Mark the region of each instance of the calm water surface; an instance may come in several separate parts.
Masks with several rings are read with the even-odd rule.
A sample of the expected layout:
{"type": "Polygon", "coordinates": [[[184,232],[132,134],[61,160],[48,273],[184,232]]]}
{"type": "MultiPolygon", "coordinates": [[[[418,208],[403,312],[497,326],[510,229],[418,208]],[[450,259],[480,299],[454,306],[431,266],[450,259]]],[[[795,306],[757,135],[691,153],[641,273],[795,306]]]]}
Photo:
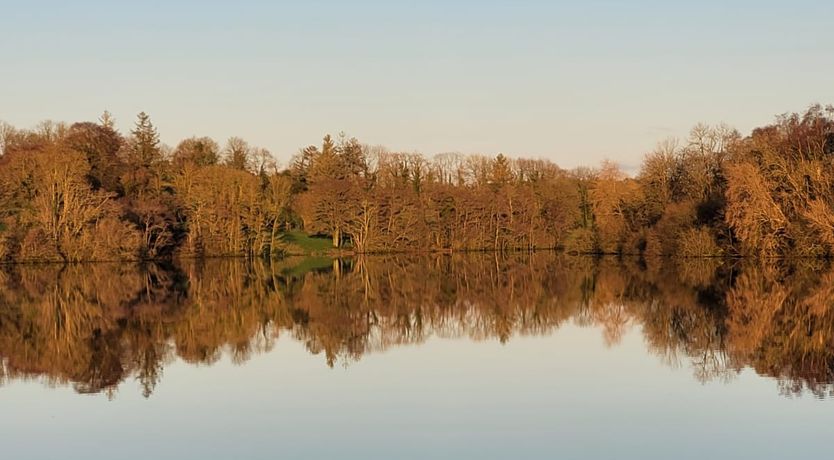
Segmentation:
{"type": "Polygon", "coordinates": [[[5,459],[226,459],[337,458],[363,459],[460,458],[829,458],[834,422],[831,385],[834,375],[834,269],[806,262],[767,266],[724,261],[645,261],[567,257],[545,253],[529,255],[370,257],[350,260],[290,259],[270,264],[235,260],[186,261],[173,266],[91,265],[0,268],[0,444],[5,459]]]}

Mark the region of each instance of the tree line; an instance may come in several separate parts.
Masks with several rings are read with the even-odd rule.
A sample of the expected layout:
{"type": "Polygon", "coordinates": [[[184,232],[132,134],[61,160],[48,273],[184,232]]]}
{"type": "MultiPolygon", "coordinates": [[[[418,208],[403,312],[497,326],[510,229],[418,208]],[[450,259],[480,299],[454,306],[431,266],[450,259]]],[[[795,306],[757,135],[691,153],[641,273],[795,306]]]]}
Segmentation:
{"type": "Polygon", "coordinates": [[[114,392],[124,381],[138,381],[147,397],[159,383],[165,367],[177,359],[192,364],[212,364],[226,354],[237,364],[275,347],[278,337],[290,337],[330,366],[352,363],[369,354],[400,346],[421,344],[433,336],[507,342],[519,336],[548,335],[567,325],[598,328],[606,344],[615,344],[630,330],[640,331],[650,352],[671,365],[688,364],[698,380],[730,379],[746,368],[776,379],[787,394],[812,393],[818,396],[834,395],[834,267],[823,259],[796,259],[787,264],[718,259],[569,257],[551,252],[521,253],[494,252],[462,255],[421,254],[372,256],[330,260],[302,269],[298,259],[183,259],[176,265],[106,263],[87,265],[7,265],[0,272],[0,383],[33,378],[53,385],[71,385],[81,393],[114,392]]]}
{"type": "Polygon", "coordinates": [[[269,151],[232,137],[222,147],[209,137],[191,137],[172,148],[162,145],[148,114],[140,113],[130,134],[122,135],[107,112],[98,121],[67,124],[46,122],[27,130],[0,123],[0,261],[55,261],[157,259],[179,256],[277,256],[287,253],[286,231],[300,230],[330,239],[335,249],[360,253],[376,252],[562,249],[571,253],[687,256],[831,257],[834,247],[834,107],[815,105],[803,113],[786,114],[745,136],[725,125],[696,125],[686,140],[665,140],[647,154],[638,173],[633,178],[608,161],[598,167],[566,170],[546,160],[447,153],[428,158],[420,154],[392,152],[340,134],[300,150],[287,167],[279,170],[269,151]]]}

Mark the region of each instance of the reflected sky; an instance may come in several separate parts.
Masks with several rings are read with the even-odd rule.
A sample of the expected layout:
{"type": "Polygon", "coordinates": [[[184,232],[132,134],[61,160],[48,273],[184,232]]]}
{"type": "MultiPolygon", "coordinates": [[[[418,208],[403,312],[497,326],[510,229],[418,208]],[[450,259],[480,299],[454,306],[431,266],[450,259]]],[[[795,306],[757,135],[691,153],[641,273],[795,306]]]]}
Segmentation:
{"type": "MultiPolygon", "coordinates": [[[[8,363],[25,361],[2,349],[8,379],[0,390],[0,430],[5,459],[66,458],[105,459],[340,458],[800,458],[826,454],[834,406],[808,391],[795,392],[780,378],[734,363],[727,372],[700,379],[696,328],[683,326],[686,288],[697,290],[679,270],[624,269],[620,262],[585,265],[548,257],[538,260],[487,260],[468,259],[437,266],[423,260],[406,262],[383,259],[372,265],[347,264],[338,269],[294,264],[271,271],[227,261],[202,266],[182,266],[162,298],[171,305],[140,306],[132,288],[112,297],[107,309],[123,306],[126,311],[97,315],[78,305],[104,337],[109,314],[118,334],[123,362],[135,360],[138,330],[170,328],[156,336],[172,344],[151,395],[133,370],[111,389],[82,395],[71,381],[56,381],[57,369],[19,374],[8,363]],[[236,308],[242,323],[251,304],[223,305],[225,297],[209,295],[208,287],[244,298],[265,273],[281,273],[280,306],[308,312],[291,315],[270,347],[253,351],[241,360],[235,332],[223,326],[217,358],[199,360],[176,349],[182,323],[196,326],[190,308],[202,314],[236,308]],[[408,306],[412,318],[422,307],[428,333],[409,343],[367,341],[359,354],[343,350],[362,327],[332,319],[345,307],[350,314],[376,312],[380,323],[397,316],[385,307],[408,306]],[[679,329],[674,337],[690,337],[673,348],[695,350],[690,353],[659,352],[657,333],[643,313],[662,310],[680,310],[669,317],[667,329],[679,329]],[[400,304],[393,294],[363,306],[354,299],[386,292],[386,286],[399,286],[403,293],[422,294],[400,304]],[[503,336],[496,307],[513,303],[517,303],[509,336],[503,336]],[[611,317],[619,302],[629,318],[613,341],[610,323],[594,318],[611,317]],[[452,297],[430,296],[438,272],[455,282],[452,297]],[[395,266],[420,275],[422,284],[412,290],[407,286],[417,278],[398,277],[389,285],[381,281],[395,266]],[[467,316],[427,308],[428,299],[455,299],[444,307],[469,308],[467,316]],[[362,274],[374,274],[369,291],[347,283],[362,274]],[[662,285],[672,290],[673,279],[682,284],[667,298],[648,287],[662,285]],[[313,302],[342,296],[348,303],[317,305],[313,302]],[[336,342],[333,366],[328,365],[327,341],[336,342]],[[254,272],[258,275],[244,283],[221,283],[254,272]],[[457,324],[479,318],[452,334],[449,317],[457,324]],[[525,329],[519,324],[539,316],[539,327],[525,329]],[[176,284],[184,289],[174,302],[170,294],[176,284]]],[[[65,270],[55,277],[64,281],[39,283],[45,298],[18,292],[17,300],[31,304],[11,304],[8,287],[32,274],[14,273],[6,276],[1,331],[8,336],[10,318],[35,317],[39,308],[53,313],[59,292],[101,292],[103,284],[88,285],[65,270]]],[[[717,310],[706,323],[720,338],[717,347],[729,356],[750,344],[732,345],[737,306],[700,293],[694,308],[717,310]]],[[[44,355],[60,352],[73,341],[38,352],[35,327],[47,327],[40,317],[23,329],[34,335],[18,337],[32,361],[48,362],[44,355]]],[[[741,295],[737,287],[770,286],[755,275],[739,275],[726,285],[732,299],[741,295]]],[[[805,278],[797,303],[807,303],[815,282],[805,278]]],[[[746,336],[780,337],[759,327],[746,329],[746,336]]],[[[755,353],[773,353],[774,348],[758,344],[755,353]]],[[[725,275],[713,275],[710,285],[720,285],[725,275]]],[[[269,324],[279,324],[283,315],[279,310],[269,324]]],[[[818,316],[814,328],[826,329],[818,316]]],[[[97,283],[110,283],[103,274],[97,283]]],[[[225,324],[218,315],[212,324],[225,324]]]]}
{"type": "Polygon", "coordinates": [[[617,347],[606,348],[598,330],[569,326],[550,336],[514,340],[506,344],[455,339],[433,339],[418,347],[402,347],[368,357],[348,367],[327,368],[293,340],[281,340],[272,352],[260,355],[241,366],[224,359],[212,366],[195,366],[178,363],[166,368],[165,382],[151,398],[143,399],[134,381],[112,401],[100,396],[79,396],[66,388],[54,390],[18,381],[0,391],[0,423],[7,458],[26,459],[61,458],[111,459],[246,458],[659,458],[790,458],[827,452],[827,438],[834,415],[829,401],[781,398],[773,393],[774,383],[745,370],[730,386],[719,382],[696,383],[686,368],[672,369],[647,353],[639,331],[631,331],[617,347]]]}

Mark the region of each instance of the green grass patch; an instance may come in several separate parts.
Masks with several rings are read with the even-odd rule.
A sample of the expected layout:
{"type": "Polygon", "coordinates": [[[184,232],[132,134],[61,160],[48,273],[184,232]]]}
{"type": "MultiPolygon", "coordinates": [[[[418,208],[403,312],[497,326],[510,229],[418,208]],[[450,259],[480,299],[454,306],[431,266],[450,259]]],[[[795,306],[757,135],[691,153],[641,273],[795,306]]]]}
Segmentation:
{"type": "Polygon", "coordinates": [[[313,253],[321,253],[330,251],[332,248],[332,241],[330,238],[316,237],[308,235],[302,231],[291,231],[283,234],[282,237],[283,242],[292,248],[298,248],[300,252],[308,254],[313,253]]]}
{"type": "Polygon", "coordinates": [[[326,257],[305,257],[297,263],[282,270],[282,274],[290,276],[300,276],[306,273],[315,271],[332,269],[333,265],[333,259],[326,257]]]}

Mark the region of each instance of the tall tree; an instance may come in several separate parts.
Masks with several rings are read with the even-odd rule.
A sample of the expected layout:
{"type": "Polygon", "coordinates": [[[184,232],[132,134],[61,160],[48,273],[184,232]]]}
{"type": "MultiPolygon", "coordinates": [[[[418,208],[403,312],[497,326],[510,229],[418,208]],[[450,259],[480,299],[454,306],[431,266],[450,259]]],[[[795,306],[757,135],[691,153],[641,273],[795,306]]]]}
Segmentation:
{"type": "Polygon", "coordinates": [[[249,144],[241,138],[237,137],[232,137],[227,142],[224,150],[225,164],[231,167],[243,171],[249,170],[251,166],[251,150],[249,144]]]}
{"type": "Polygon", "coordinates": [[[157,131],[151,121],[149,116],[144,112],[140,112],[137,117],[134,129],[131,131],[133,140],[133,159],[138,166],[149,168],[160,158],[161,154],[159,136],[157,131]]]}
{"type": "Polygon", "coordinates": [[[207,166],[217,164],[219,157],[219,146],[214,140],[208,137],[191,137],[180,142],[174,150],[172,154],[172,160],[175,166],[181,167],[189,163],[198,166],[207,166]]]}
{"type": "Polygon", "coordinates": [[[343,133],[341,133],[338,149],[341,160],[342,168],[343,166],[346,176],[356,178],[366,176],[368,171],[367,159],[363,147],[356,138],[349,138],[343,133]]]}
{"type": "Polygon", "coordinates": [[[99,124],[104,127],[111,129],[115,129],[115,119],[109,111],[105,110],[99,119],[99,124]]]}
{"type": "Polygon", "coordinates": [[[122,136],[110,127],[89,122],[73,123],[62,143],[70,149],[84,154],[90,166],[88,177],[90,184],[96,189],[100,188],[113,192],[120,191],[119,176],[122,171],[122,164],[117,155],[124,143],[122,136]]]}
{"type": "Polygon", "coordinates": [[[502,154],[498,154],[492,163],[490,174],[490,183],[495,186],[500,187],[509,184],[513,178],[513,173],[508,159],[502,154]]]}
{"type": "Polygon", "coordinates": [[[293,180],[293,189],[295,193],[306,191],[309,184],[309,177],[311,169],[315,163],[320,153],[317,146],[311,145],[302,149],[293,157],[290,168],[290,174],[293,180]]]}
{"type": "Polygon", "coordinates": [[[6,148],[8,144],[16,132],[16,129],[11,125],[3,121],[0,121],[0,158],[6,153],[6,148]]]}

